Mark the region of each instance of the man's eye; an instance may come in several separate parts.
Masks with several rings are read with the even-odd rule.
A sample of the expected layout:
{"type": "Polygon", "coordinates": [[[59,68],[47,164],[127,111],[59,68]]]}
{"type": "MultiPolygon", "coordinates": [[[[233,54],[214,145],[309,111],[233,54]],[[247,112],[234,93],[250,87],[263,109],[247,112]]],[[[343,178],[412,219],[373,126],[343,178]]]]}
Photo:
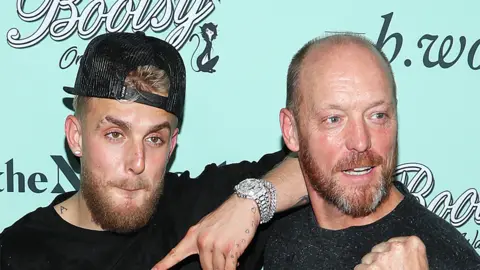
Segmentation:
{"type": "Polygon", "coordinates": [[[386,114],[384,113],[375,113],[373,116],[373,118],[380,119],[382,119],[386,117],[386,114]]]}
{"type": "Polygon", "coordinates": [[[116,140],[116,139],[120,139],[122,136],[122,134],[118,132],[110,132],[105,135],[108,137],[108,138],[116,140]]]}
{"type": "Polygon", "coordinates": [[[340,117],[336,116],[332,116],[330,117],[329,117],[325,120],[330,124],[338,123],[340,121],[340,117]]]}
{"type": "Polygon", "coordinates": [[[149,141],[155,145],[160,145],[164,143],[162,139],[159,137],[152,137],[148,138],[149,141]]]}

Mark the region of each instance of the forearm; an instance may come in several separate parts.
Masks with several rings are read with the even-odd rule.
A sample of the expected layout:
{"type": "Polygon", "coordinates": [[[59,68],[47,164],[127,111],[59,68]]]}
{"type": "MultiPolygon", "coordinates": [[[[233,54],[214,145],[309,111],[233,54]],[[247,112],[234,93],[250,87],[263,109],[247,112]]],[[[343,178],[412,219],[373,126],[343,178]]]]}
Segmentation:
{"type": "Polygon", "coordinates": [[[304,180],[297,157],[293,155],[291,155],[286,158],[262,178],[270,182],[274,185],[277,192],[277,204],[276,211],[277,213],[283,211],[293,208],[297,206],[304,205],[310,201],[307,192],[304,180]]]}

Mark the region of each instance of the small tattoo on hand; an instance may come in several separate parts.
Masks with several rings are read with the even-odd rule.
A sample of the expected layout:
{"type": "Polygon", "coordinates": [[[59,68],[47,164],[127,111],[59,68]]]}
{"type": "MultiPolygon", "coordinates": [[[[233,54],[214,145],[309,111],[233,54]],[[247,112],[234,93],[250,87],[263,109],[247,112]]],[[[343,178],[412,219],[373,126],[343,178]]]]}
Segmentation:
{"type": "Polygon", "coordinates": [[[252,213],[256,213],[256,208],[254,207],[251,208],[252,213]]]}
{"type": "Polygon", "coordinates": [[[68,209],[62,206],[60,206],[60,210],[62,215],[63,213],[64,209],[66,212],[68,209]]]}
{"type": "Polygon", "coordinates": [[[248,234],[250,232],[249,229],[246,229],[245,233],[246,232],[248,234]]]}

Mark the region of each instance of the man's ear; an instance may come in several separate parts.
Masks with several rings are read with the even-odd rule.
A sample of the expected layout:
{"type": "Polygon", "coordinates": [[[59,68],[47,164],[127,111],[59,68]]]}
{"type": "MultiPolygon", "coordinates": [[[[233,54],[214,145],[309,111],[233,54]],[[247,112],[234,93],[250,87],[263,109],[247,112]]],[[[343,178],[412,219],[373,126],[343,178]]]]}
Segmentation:
{"type": "Polygon", "coordinates": [[[283,139],[286,145],[292,152],[296,152],[299,150],[298,129],[295,119],[292,112],[286,108],[282,108],[280,112],[279,119],[280,117],[280,123],[283,139]]]}
{"type": "Polygon", "coordinates": [[[177,142],[177,141],[179,130],[180,129],[176,128],[175,129],[173,132],[173,134],[170,141],[170,146],[169,155],[168,157],[170,158],[176,146],[177,142]]]}
{"type": "Polygon", "coordinates": [[[67,141],[71,150],[75,156],[80,157],[82,156],[82,133],[80,121],[75,117],[76,116],[70,115],[66,118],[65,123],[65,133],[67,141]]]}

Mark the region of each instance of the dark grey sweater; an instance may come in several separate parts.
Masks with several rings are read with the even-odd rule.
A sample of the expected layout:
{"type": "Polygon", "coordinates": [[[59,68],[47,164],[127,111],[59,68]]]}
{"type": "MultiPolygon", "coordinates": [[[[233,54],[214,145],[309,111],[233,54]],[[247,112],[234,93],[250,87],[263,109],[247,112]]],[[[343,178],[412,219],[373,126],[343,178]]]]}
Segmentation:
{"type": "Polygon", "coordinates": [[[264,270],[297,269],[301,270],[316,269],[347,269],[352,270],[371,249],[375,245],[394,237],[415,235],[421,238],[426,247],[430,270],[467,270],[480,269],[480,257],[460,232],[456,228],[421,205],[417,201],[399,181],[394,183],[405,196],[402,202],[388,215],[374,223],[364,226],[352,227],[342,230],[335,231],[323,229],[318,226],[312,209],[310,205],[278,220],[272,226],[272,232],[265,251],[264,270]]]}

